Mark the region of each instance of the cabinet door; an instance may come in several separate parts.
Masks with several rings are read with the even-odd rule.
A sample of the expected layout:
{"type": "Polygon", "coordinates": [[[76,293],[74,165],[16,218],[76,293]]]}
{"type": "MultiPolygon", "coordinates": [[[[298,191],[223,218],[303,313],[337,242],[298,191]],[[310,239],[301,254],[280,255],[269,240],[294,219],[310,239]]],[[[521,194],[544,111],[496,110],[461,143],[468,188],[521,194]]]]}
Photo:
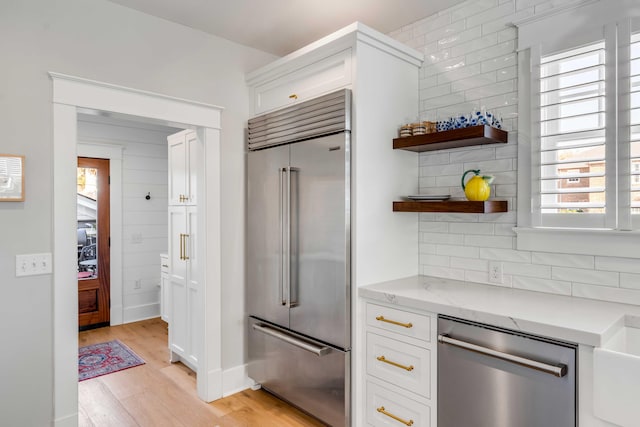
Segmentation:
{"type": "Polygon", "coordinates": [[[285,199],[285,186],[286,176],[284,172],[289,164],[289,147],[285,145],[248,153],[248,173],[247,184],[248,188],[247,211],[247,299],[248,314],[287,327],[289,323],[289,311],[286,305],[284,291],[284,267],[285,261],[284,238],[285,218],[283,214],[283,203],[285,199]]]}
{"type": "Polygon", "coordinates": [[[187,225],[186,208],[183,206],[169,206],[169,257],[170,261],[169,280],[169,316],[171,320],[169,324],[169,344],[170,350],[183,358],[188,344],[187,303],[187,263],[185,259],[185,236],[187,233],[187,225]]]}
{"type": "Polygon", "coordinates": [[[169,291],[169,265],[168,256],[161,255],[161,260],[160,293],[160,305],[161,319],[166,322],[169,322],[169,297],[168,299],[169,291]]]}
{"type": "Polygon", "coordinates": [[[185,314],[187,326],[187,344],[185,356],[189,365],[195,370],[197,370],[198,362],[199,347],[197,339],[202,317],[199,303],[200,295],[200,282],[198,274],[198,263],[199,259],[197,251],[197,241],[198,237],[197,222],[197,208],[194,206],[185,207],[186,214],[187,228],[184,245],[185,247],[185,260],[187,269],[186,292],[186,312],[185,314]]]}
{"type": "Polygon", "coordinates": [[[200,158],[200,146],[196,131],[188,131],[182,131],[168,137],[168,157],[169,165],[168,169],[169,178],[168,185],[170,205],[197,205],[197,175],[198,165],[197,163],[200,158]]]}
{"type": "Polygon", "coordinates": [[[286,74],[281,77],[258,86],[253,90],[254,100],[254,114],[256,115],[298,102],[310,99],[323,94],[348,86],[351,82],[351,48],[311,63],[286,74]]]}
{"type": "Polygon", "coordinates": [[[169,205],[181,205],[187,192],[187,153],[185,147],[185,136],[183,132],[168,136],[168,179],[169,205]]]}

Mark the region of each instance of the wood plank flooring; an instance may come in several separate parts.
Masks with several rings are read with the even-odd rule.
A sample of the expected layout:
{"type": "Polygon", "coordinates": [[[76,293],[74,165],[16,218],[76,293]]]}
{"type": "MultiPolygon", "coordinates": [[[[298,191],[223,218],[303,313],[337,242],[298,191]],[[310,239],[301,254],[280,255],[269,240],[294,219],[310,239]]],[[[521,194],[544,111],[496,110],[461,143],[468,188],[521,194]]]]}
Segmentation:
{"type": "Polygon", "coordinates": [[[127,427],[131,426],[150,427],[205,427],[319,427],[323,424],[262,390],[255,391],[247,390],[208,404],[198,398],[196,392],[196,378],[194,373],[181,363],[168,363],[169,353],[167,347],[167,324],[157,318],[144,321],[80,332],[78,345],[83,346],[115,339],[120,340],[145,360],[146,364],[79,383],[79,427],[127,427]]]}

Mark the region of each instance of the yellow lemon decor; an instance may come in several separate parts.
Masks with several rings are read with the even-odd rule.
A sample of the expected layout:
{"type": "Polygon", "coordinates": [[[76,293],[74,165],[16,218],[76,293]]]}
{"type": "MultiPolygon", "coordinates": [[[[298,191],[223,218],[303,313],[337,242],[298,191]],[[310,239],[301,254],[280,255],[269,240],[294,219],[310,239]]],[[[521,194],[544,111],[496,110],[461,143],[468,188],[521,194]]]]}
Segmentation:
{"type": "Polygon", "coordinates": [[[480,175],[480,170],[466,170],[462,176],[461,184],[466,196],[469,201],[485,201],[489,199],[491,190],[490,185],[495,177],[488,175],[480,175]],[[471,172],[475,174],[465,185],[465,176],[471,172]]]}

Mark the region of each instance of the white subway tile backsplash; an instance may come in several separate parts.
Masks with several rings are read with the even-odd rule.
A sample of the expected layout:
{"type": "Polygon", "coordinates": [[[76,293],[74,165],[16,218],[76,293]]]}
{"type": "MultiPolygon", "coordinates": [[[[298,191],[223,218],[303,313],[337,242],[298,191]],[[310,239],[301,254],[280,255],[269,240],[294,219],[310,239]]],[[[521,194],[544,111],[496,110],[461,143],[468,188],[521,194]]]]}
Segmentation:
{"type": "Polygon", "coordinates": [[[487,109],[502,118],[503,128],[509,131],[508,144],[503,144],[444,150],[419,154],[418,192],[426,194],[450,194],[454,197],[465,197],[459,183],[463,171],[476,168],[495,177],[491,196],[509,201],[509,212],[496,214],[421,213],[419,229],[420,273],[488,284],[488,260],[503,262],[504,285],[521,289],[636,304],[640,305],[640,262],[634,259],[520,251],[513,249],[515,239],[517,183],[518,118],[517,65],[517,29],[509,24],[538,12],[585,0],[468,0],[455,6],[395,31],[390,35],[424,52],[426,61],[419,73],[420,120],[436,120],[487,109]]]}
{"type": "Polygon", "coordinates": [[[420,242],[427,243],[441,244],[454,245],[464,245],[464,236],[447,233],[443,233],[421,232],[420,235],[420,242]]]}
{"type": "Polygon", "coordinates": [[[467,150],[458,150],[450,153],[449,157],[451,163],[464,163],[481,161],[490,160],[495,160],[495,148],[491,147],[483,147],[467,150]]]}
{"type": "Polygon", "coordinates": [[[516,27],[508,27],[497,32],[498,42],[501,42],[511,40],[515,40],[517,37],[517,32],[516,27]]]}
{"type": "MultiPolygon", "coordinates": [[[[443,49],[447,48],[472,40],[479,38],[482,34],[482,28],[478,26],[479,27],[470,28],[467,30],[454,34],[447,35],[446,37],[441,38],[437,41],[439,48],[443,49]]],[[[458,22],[464,22],[463,20],[458,22]]]]}
{"type": "Polygon", "coordinates": [[[450,154],[445,152],[435,151],[431,152],[425,152],[419,154],[419,165],[421,166],[438,165],[442,165],[450,163],[450,154]]]}
{"type": "Polygon", "coordinates": [[[551,266],[538,265],[534,264],[520,263],[503,262],[503,273],[507,274],[511,274],[515,276],[521,276],[551,279],[551,273],[552,269],[551,266]]]}
{"type": "Polygon", "coordinates": [[[463,91],[471,89],[478,87],[485,86],[493,84],[497,82],[497,77],[496,72],[490,72],[488,73],[482,74],[463,79],[458,80],[451,83],[451,87],[452,91],[463,91]]]}
{"type": "Polygon", "coordinates": [[[491,223],[465,222],[459,222],[455,223],[449,223],[449,233],[458,234],[490,235],[493,235],[495,230],[495,225],[491,223]]]}
{"type": "Polygon", "coordinates": [[[640,293],[636,290],[598,286],[580,283],[572,283],[572,294],[573,296],[620,303],[640,305],[640,293]]]}
{"type": "Polygon", "coordinates": [[[467,270],[471,270],[484,272],[488,272],[488,260],[469,258],[454,257],[450,257],[450,266],[453,268],[458,268],[467,270]]]}
{"type": "Polygon", "coordinates": [[[490,8],[483,12],[478,13],[467,18],[467,25],[469,28],[480,25],[487,22],[495,20],[498,18],[505,17],[511,15],[515,12],[515,8],[514,1],[509,1],[505,3],[496,7],[490,8]]]}
{"type": "Polygon", "coordinates": [[[508,262],[512,262],[531,263],[531,253],[527,251],[522,251],[511,249],[485,248],[480,251],[480,258],[484,259],[508,262]]]}
{"type": "Polygon", "coordinates": [[[586,269],[594,269],[594,257],[585,255],[564,254],[533,252],[532,255],[532,263],[537,264],[543,264],[556,266],[577,268],[586,269]]]}
{"type": "Polygon", "coordinates": [[[450,257],[446,256],[442,256],[431,254],[420,254],[420,263],[423,265],[433,266],[446,267],[450,267],[450,257]]]}
{"type": "Polygon", "coordinates": [[[419,231],[421,232],[444,233],[448,233],[449,229],[449,224],[445,222],[427,221],[420,220],[419,225],[419,231]]]}
{"type": "Polygon", "coordinates": [[[554,280],[531,277],[525,277],[514,275],[512,279],[512,284],[514,288],[533,291],[566,295],[571,295],[572,286],[571,282],[554,280]]]}
{"type": "Polygon", "coordinates": [[[508,249],[514,247],[513,242],[513,237],[505,236],[488,236],[468,235],[464,235],[464,244],[467,246],[476,246],[484,248],[503,248],[508,249]]]}
{"type": "Polygon", "coordinates": [[[630,289],[640,290],[640,274],[628,273],[620,273],[620,287],[630,289]]]}
{"type": "Polygon", "coordinates": [[[419,246],[419,253],[420,255],[425,254],[434,254],[434,256],[437,252],[435,244],[429,243],[420,243],[419,246]]]}
{"type": "Polygon", "coordinates": [[[444,165],[431,165],[425,166],[420,168],[420,176],[434,176],[449,175],[453,174],[458,175],[463,174],[462,165],[458,164],[448,164],[444,165]]]}
{"type": "MultiPolygon", "coordinates": [[[[489,47],[466,54],[466,63],[469,64],[490,60],[490,59],[500,57],[511,54],[515,52],[515,43],[515,40],[505,41],[489,47]]],[[[495,35],[497,33],[491,33],[495,35]]]]}
{"type": "Polygon", "coordinates": [[[451,279],[456,280],[465,280],[465,271],[460,269],[454,269],[445,267],[431,266],[423,266],[422,270],[422,274],[431,276],[451,279]]]}
{"type": "Polygon", "coordinates": [[[615,272],[609,272],[594,270],[575,268],[552,266],[552,279],[570,281],[579,283],[603,286],[618,287],[619,285],[619,273],[615,272]]]}
{"type": "MultiPolygon", "coordinates": [[[[497,42],[497,33],[491,33],[493,34],[488,34],[476,39],[451,47],[451,55],[455,57],[467,55],[467,60],[472,56],[477,55],[478,52],[483,52],[498,49],[497,42]]],[[[479,62],[478,60],[466,62],[468,63],[475,62],[479,62]]],[[[493,56],[498,56],[497,54],[493,56]]]]}
{"type": "Polygon", "coordinates": [[[608,257],[597,256],[595,259],[595,268],[599,270],[618,271],[622,272],[635,273],[640,273],[640,262],[638,259],[630,258],[608,257]]]}
{"type": "Polygon", "coordinates": [[[440,244],[436,246],[436,252],[438,255],[455,256],[469,258],[478,258],[480,253],[479,248],[475,247],[470,247],[458,245],[448,245],[440,244]]]}

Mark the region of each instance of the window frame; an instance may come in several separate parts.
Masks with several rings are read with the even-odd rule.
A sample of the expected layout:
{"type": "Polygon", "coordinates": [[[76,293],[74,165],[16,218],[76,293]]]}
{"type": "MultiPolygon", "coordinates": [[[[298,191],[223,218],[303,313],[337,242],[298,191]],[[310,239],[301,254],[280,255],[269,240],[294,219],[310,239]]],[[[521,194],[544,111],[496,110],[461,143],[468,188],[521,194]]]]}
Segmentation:
{"type": "Polygon", "coordinates": [[[516,23],[519,29],[518,52],[519,117],[518,122],[518,186],[516,240],[516,249],[527,250],[640,258],[637,248],[640,240],[640,215],[631,215],[630,114],[629,90],[619,90],[626,84],[630,89],[630,35],[640,31],[640,18],[629,18],[633,1],[620,0],[620,8],[607,8],[606,2],[588,2],[516,23]],[[607,164],[605,178],[607,210],[605,214],[541,214],[540,208],[540,160],[540,61],[542,57],[599,41],[605,40],[606,63],[605,68],[606,141],[605,145],[607,164]],[[611,158],[616,159],[616,168],[609,164],[611,158]],[[613,65],[626,61],[627,67],[613,65]],[[550,221],[551,216],[561,217],[550,221]],[[603,215],[594,220],[593,215],[603,215]]]}

